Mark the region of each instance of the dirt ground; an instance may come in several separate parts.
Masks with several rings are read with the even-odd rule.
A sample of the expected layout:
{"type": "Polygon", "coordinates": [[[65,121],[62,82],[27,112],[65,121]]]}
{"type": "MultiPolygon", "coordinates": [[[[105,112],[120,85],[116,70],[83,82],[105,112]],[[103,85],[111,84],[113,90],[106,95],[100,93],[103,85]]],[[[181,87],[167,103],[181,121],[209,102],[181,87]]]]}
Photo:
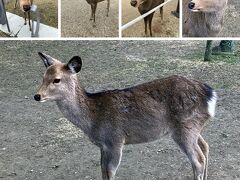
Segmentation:
{"type": "MultiPolygon", "coordinates": [[[[163,10],[164,12],[164,18],[162,22],[160,15],[159,10],[155,12],[152,24],[153,36],[156,37],[179,37],[179,19],[172,15],[171,12],[172,11],[176,10],[178,0],[174,0],[164,6],[163,10]]],[[[131,21],[141,15],[139,13],[137,8],[132,7],[130,4],[130,0],[123,0],[122,3],[122,23],[123,25],[131,21]]],[[[144,29],[144,21],[142,20],[122,32],[123,37],[143,37],[145,36],[144,29]]]]}
{"type": "MultiPolygon", "coordinates": [[[[39,50],[67,62],[72,56],[79,55],[83,58],[83,67],[80,75],[81,81],[88,91],[92,92],[101,90],[127,87],[170,75],[175,74],[183,75],[204,81],[216,89],[219,97],[216,112],[216,116],[205,129],[203,136],[210,145],[209,173],[209,180],[240,180],[240,174],[240,115],[239,111],[240,107],[240,47],[238,42],[236,46],[236,56],[229,56],[213,57],[213,61],[209,63],[202,61],[206,41],[0,41],[0,117],[1,121],[0,130],[0,180],[18,180],[27,179],[41,180],[46,179],[50,180],[63,179],[80,180],[101,179],[100,168],[100,153],[98,148],[92,144],[84,134],[64,118],[57,108],[55,102],[38,103],[33,100],[33,96],[42,80],[42,76],[45,68],[37,54],[39,50]]],[[[185,156],[169,137],[165,137],[153,143],[124,146],[122,162],[116,175],[116,180],[192,180],[192,173],[191,166],[185,156]]]]}
{"type": "Polygon", "coordinates": [[[62,14],[61,27],[62,37],[118,37],[118,25],[119,27],[118,18],[118,0],[110,0],[110,8],[109,15],[110,16],[106,17],[106,13],[107,1],[105,1],[98,3],[96,13],[96,27],[93,27],[92,23],[89,19],[91,14],[91,6],[84,0],[71,0],[71,4],[69,0],[63,0],[61,5],[62,9],[61,14],[62,14]]]}
{"type": "MultiPolygon", "coordinates": [[[[37,5],[40,13],[40,19],[41,23],[57,28],[58,28],[58,1],[56,0],[33,0],[33,3],[37,5]]],[[[19,6],[19,4],[15,10],[14,8],[15,4],[15,0],[12,0],[7,4],[6,9],[7,11],[18,15],[24,17],[24,15],[22,11],[20,10],[19,6]]]]}

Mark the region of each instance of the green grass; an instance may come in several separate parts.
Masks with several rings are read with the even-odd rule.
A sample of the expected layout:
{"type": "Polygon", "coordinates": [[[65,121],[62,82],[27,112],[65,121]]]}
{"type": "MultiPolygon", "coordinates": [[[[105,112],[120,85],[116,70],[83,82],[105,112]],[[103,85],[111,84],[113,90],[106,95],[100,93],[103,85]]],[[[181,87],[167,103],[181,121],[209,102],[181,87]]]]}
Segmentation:
{"type": "Polygon", "coordinates": [[[222,62],[232,64],[236,64],[240,63],[239,56],[240,58],[240,54],[239,52],[235,52],[237,53],[233,55],[212,55],[212,58],[211,63],[217,63],[221,61],[222,62]]]}
{"type": "Polygon", "coordinates": [[[1,31],[0,32],[0,37],[8,37],[10,36],[5,33],[1,31]]]}
{"type": "MultiPolygon", "coordinates": [[[[221,62],[231,64],[240,64],[240,43],[238,42],[237,41],[234,50],[235,48],[235,51],[233,55],[211,55],[211,61],[208,62],[210,63],[219,63],[221,62]]],[[[196,50],[190,53],[191,54],[186,53],[183,57],[188,60],[195,61],[203,61],[204,59],[204,49],[203,51],[196,50]]],[[[214,44],[213,48],[215,46],[214,44]]]]}
{"type": "MultiPolygon", "coordinates": [[[[57,4],[58,4],[57,0],[34,0],[33,3],[37,5],[40,12],[40,22],[47,25],[57,28],[58,26],[58,9],[57,4]]],[[[10,1],[6,6],[7,11],[18,15],[23,17],[24,13],[20,10],[19,6],[19,4],[15,10],[14,7],[15,1],[10,1]]]]}

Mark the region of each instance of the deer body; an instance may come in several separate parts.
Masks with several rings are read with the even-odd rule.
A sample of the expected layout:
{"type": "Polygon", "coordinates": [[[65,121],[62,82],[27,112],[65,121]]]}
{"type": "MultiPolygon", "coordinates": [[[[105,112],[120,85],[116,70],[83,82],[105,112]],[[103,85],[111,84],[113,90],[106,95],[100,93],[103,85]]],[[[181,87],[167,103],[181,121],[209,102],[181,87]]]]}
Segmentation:
{"type": "MultiPolygon", "coordinates": [[[[163,1],[165,0],[131,0],[131,5],[135,7],[138,7],[139,13],[142,15],[146,13],[154,8],[159,5],[165,2],[163,1]]],[[[148,30],[147,29],[149,28],[151,38],[153,36],[152,31],[152,21],[154,13],[154,12],[144,18],[145,32],[145,36],[149,35],[148,34],[148,30]]],[[[163,20],[163,7],[161,7],[160,10],[161,19],[163,20]]]]}
{"type": "Polygon", "coordinates": [[[220,32],[222,30],[224,17],[225,9],[227,4],[227,0],[183,0],[183,36],[190,37],[216,37],[220,32]]]}
{"type": "MultiPolygon", "coordinates": [[[[86,0],[89,5],[90,3],[91,9],[91,15],[90,20],[93,20],[93,26],[95,27],[96,26],[95,21],[95,17],[97,5],[97,3],[104,1],[105,0],[86,0]]],[[[107,12],[106,16],[108,16],[110,4],[110,0],[107,0],[107,12]]]]}
{"type": "Polygon", "coordinates": [[[136,86],[130,88],[118,90],[113,90],[90,94],[81,88],[79,80],[76,74],[81,68],[81,61],[79,57],[75,57],[66,64],[61,63],[46,55],[39,53],[47,68],[44,78],[43,83],[34,98],[38,101],[55,100],[59,108],[66,118],[82,130],[89,138],[89,139],[101,149],[101,163],[103,179],[106,180],[113,179],[121,160],[122,153],[122,149],[125,144],[134,144],[147,142],[159,139],[162,136],[169,133],[175,141],[186,154],[190,160],[193,166],[194,176],[194,180],[207,180],[207,174],[208,145],[203,139],[200,134],[204,126],[210,117],[214,117],[214,111],[216,100],[216,93],[208,86],[198,81],[179,76],[172,76],[136,86]]]}
{"type": "Polygon", "coordinates": [[[31,25],[31,19],[30,12],[33,1],[33,0],[16,0],[15,5],[15,9],[17,6],[17,2],[19,1],[19,5],[21,10],[23,11],[24,15],[25,22],[24,25],[28,24],[27,23],[27,19],[28,17],[29,27],[30,32],[32,30],[31,25]]]}

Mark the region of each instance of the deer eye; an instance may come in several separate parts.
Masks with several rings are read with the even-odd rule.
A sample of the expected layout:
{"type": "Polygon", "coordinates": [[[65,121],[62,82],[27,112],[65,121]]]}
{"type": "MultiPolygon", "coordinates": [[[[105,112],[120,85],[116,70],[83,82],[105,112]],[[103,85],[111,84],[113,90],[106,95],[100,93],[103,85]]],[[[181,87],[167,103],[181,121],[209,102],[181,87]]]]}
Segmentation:
{"type": "Polygon", "coordinates": [[[60,79],[54,79],[53,83],[59,83],[60,81],[60,79]]]}

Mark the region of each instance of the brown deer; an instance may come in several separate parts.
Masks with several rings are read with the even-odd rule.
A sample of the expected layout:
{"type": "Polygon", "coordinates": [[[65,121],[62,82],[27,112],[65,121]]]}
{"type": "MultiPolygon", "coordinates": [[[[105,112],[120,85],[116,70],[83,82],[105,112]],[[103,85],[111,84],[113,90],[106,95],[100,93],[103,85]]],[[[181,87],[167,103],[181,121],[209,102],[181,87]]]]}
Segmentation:
{"type": "Polygon", "coordinates": [[[29,30],[31,31],[32,29],[31,24],[31,20],[30,13],[31,7],[33,3],[33,0],[16,0],[15,5],[15,9],[16,9],[18,1],[19,1],[20,8],[24,13],[24,17],[25,21],[24,25],[28,24],[27,23],[27,18],[28,16],[29,26],[29,30]]]}
{"type": "MultiPolygon", "coordinates": [[[[91,14],[90,21],[93,20],[93,27],[95,27],[96,26],[95,21],[95,16],[97,5],[97,3],[104,1],[105,0],[86,0],[89,5],[90,3],[91,7],[91,14]]],[[[109,10],[110,4],[110,0],[107,0],[107,12],[106,16],[108,17],[109,10]]]]}
{"type": "Polygon", "coordinates": [[[194,180],[207,180],[208,153],[209,151],[208,145],[200,134],[207,121],[214,116],[215,108],[217,97],[216,92],[209,86],[199,81],[175,75],[125,89],[120,89],[104,91],[96,93],[88,93],[82,87],[77,74],[81,70],[82,64],[82,59],[78,56],[74,56],[69,62],[65,64],[43,53],[38,53],[47,69],[44,75],[43,82],[33,99],[42,102],[55,100],[60,110],[67,119],[82,130],[89,138],[92,142],[100,148],[101,152],[101,160],[102,178],[105,180],[113,180],[121,160],[123,146],[129,144],[145,143],[159,139],[163,135],[170,134],[173,139],[188,157],[192,165],[194,174],[194,180]]]}
{"type": "MultiPolygon", "coordinates": [[[[130,4],[134,7],[138,8],[140,14],[142,15],[146,13],[154,8],[159,5],[165,2],[163,1],[165,0],[131,0],[130,4]]],[[[153,36],[152,31],[152,21],[154,13],[154,12],[144,18],[145,32],[145,36],[148,36],[148,32],[147,28],[149,27],[150,34],[151,38],[153,36]]],[[[160,10],[161,19],[163,20],[163,7],[161,7],[160,10]]]]}
{"type": "Polygon", "coordinates": [[[227,0],[183,0],[183,36],[188,37],[216,37],[221,32],[223,25],[224,16],[227,3],[227,0]]]}

